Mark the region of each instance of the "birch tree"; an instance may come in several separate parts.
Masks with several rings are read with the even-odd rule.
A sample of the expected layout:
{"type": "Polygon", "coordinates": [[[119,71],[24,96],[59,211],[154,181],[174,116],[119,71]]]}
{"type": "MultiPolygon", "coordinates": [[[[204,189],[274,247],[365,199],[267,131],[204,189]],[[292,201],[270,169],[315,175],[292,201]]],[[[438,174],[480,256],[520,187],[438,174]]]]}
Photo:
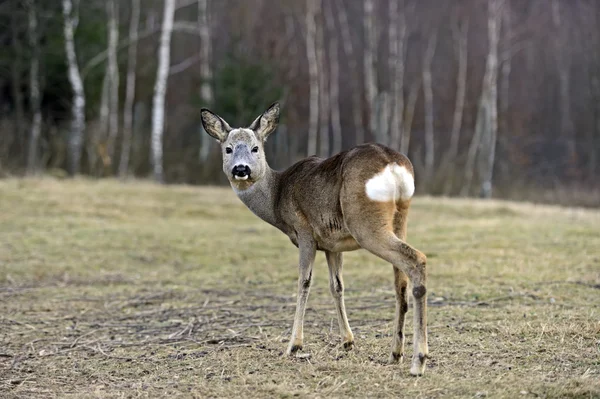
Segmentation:
{"type": "Polygon", "coordinates": [[[570,80],[571,60],[569,52],[569,39],[565,31],[566,27],[562,20],[561,14],[560,3],[558,0],[552,0],[552,18],[556,34],[555,45],[556,64],[558,76],[559,88],[560,132],[561,137],[566,138],[566,149],[569,168],[572,168],[576,157],[576,152],[574,136],[574,128],[571,111],[570,80]]]}
{"type": "Polygon", "coordinates": [[[342,145],[342,131],[340,114],[339,93],[339,56],[338,39],[336,35],[336,31],[334,15],[333,3],[329,2],[324,10],[325,22],[328,31],[329,57],[329,82],[330,86],[329,95],[331,115],[332,139],[332,153],[336,154],[341,151],[342,145]]]}
{"type": "Polygon", "coordinates": [[[364,142],[364,129],[362,121],[362,102],[361,97],[362,89],[360,83],[360,77],[358,64],[356,59],[357,55],[354,50],[353,41],[345,7],[340,0],[335,1],[337,11],[338,21],[340,26],[343,48],[348,64],[348,68],[351,78],[349,84],[351,93],[352,111],[352,118],[355,134],[355,144],[359,145],[364,142]]]}
{"type": "Polygon", "coordinates": [[[400,152],[404,154],[408,154],[410,146],[412,127],[415,111],[416,106],[421,90],[421,79],[416,78],[418,79],[412,83],[406,103],[406,107],[403,119],[401,143],[400,144],[400,152]]]}
{"type": "Polygon", "coordinates": [[[461,195],[468,195],[474,173],[475,161],[479,157],[479,167],[478,173],[480,181],[480,194],[484,199],[492,196],[492,182],[496,148],[498,121],[497,87],[498,83],[498,47],[501,24],[501,11],[504,0],[488,0],[488,19],[487,23],[489,48],[486,60],[486,68],[483,81],[474,135],[469,149],[465,171],[465,181],[461,190],[461,195]],[[479,148],[479,156],[477,153],[479,148]]]}
{"type": "Polygon", "coordinates": [[[306,25],[306,47],[309,70],[309,88],[310,92],[309,103],[309,126],[307,152],[308,156],[316,154],[317,150],[317,135],[319,119],[319,86],[318,63],[316,49],[316,15],[321,6],[321,0],[307,0],[306,25]]]}
{"type": "Polygon", "coordinates": [[[173,27],[175,6],[175,0],[165,0],[162,27],[159,46],[157,75],[154,90],[152,116],[151,155],[154,177],[156,181],[163,182],[163,136],[165,120],[164,118],[165,110],[165,100],[170,63],[170,46],[173,27]]]}
{"type": "Polygon", "coordinates": [[[388,134],[390,146],[395,149],[399,149],[403,133],[404,105],[404,84],[405,62],[405,46],[407,30],[404,8],[404,1],[400,1],[400,7],[397,0],[389,0],[389,16],[390,20],[389,27],[389,73],[392,80],[392,99],[390,103],[392,108],[390,111],[391,119],[389,126],[390,130],[388,134]]]}
{"type": "MultiPolygon", "coordinates": [[[[200,97],[203,106],[210,107],[213,101],[211,57],[212,50],[211,37],[211,31],[209,22],[208,5],[208,0],[198,0],[198,25],[200,40],[200,74],[201,78],[200,97]]],[[[201,143],[200,158],[203,163],[207,160],[211,149],[215,143],[208,135],[204,133],[202,124],[200,124],[201,134],[201,143]]]]}
{"type": "Polygon", "coordinates": [[[375,105],[377,98],[377,76],[375,67],[377,47],[377,38],[375,20],[374,4],[373,0],[364,0],[364,29],[365,41],[363,58],[364,80],[367,112],[369,123],[369,131],[372,135],[376,134],[377,119],[375,113],[375,105]]]}
{"type": "Polygon", "coordinates": [[[107,67],[109,82],[109,105],[108,128],[108,133],[106,149],[107,157],[110,166],[115,158],[115,142],[118,134],[119,126],[119,75],[117,53],[117,48],[119,39],[118,18],[117,7],[114,0],[107,0],[106,5],[108,21],[109,40],[108,41],[108,69],[107,67]]]}
{"type": "Polygon", "coordinates": [[[468,42],[468,19],[462,22],[458,21],[457,26],[453,27],[453,34],[458,63],[458,70],[456,80],[457,87],[451,134],[449,147],[444,164],[444,170],[447,171],[443,189],[444,195],[449,195],[452,189],[456,168],[456,161],[458,154],[466,93],[468,42]]]}
{"type": "Polygon", "coordinates": [[[434,31],[429,38],[423,61],[423,72],[422,70],[423,80],[424,108],[425,116],[425,182],[429,185],[433,176],[433,172],[435,161],[435,148],[434,125],[434,115],[433,92],[431,67],[437,43],[437,31],[434,31]]]}
{"type": "Polygon", "coordinates": [[[330,155],[329,128],[330,106],[329,95],[329,78],[325,51],[323,19],[322,5],[318,13],[319,21],[317,25],[316,38],[316,50],[318,67],[319,103],[319,153],[321,157],[325,158],[330,155]]]}
{"type": "Polygon", "coordinates": [[[131,0],[131,12],[129,28],[128,39],[131,43],[128,50],[126,85],[125,98],[123,112],[122,146],[119,167],[119,176],[124,179],[128,174],[132,140],[133,128],[133,109],[135,98],[137,60],[137,37],[139,29],[140,17],[140,0],[131,0]]]}
{"type": "Polygon", "coordinates": [[[73,9],[73,4],[71,0],[62,0],[62,8],[64,21],[63,30],[66,56],[67,60],[69,81],[72,89],[73,95],[71,107],[71,128],[69,138],[69,171],[71,175],[79,174],[85,126],[85,95],[76,55],[74,40],[74,32],[78,24],[78,18],[77,14],[73,9]]]}
{"type": "Polygon", "coordinates": [[[28,22],[28,39],[31,50],[31,55],[29,73],[29,99],[32,116],[32,120],[29,135],[29,142],[27,160],[27,173],[32,174],[36,173],[38,168],[38,150],[42,119],[41,106],[41,95],[39,74],[40,52],[38,29],[38,20],[35,0],[27,0],[28,22]]]}

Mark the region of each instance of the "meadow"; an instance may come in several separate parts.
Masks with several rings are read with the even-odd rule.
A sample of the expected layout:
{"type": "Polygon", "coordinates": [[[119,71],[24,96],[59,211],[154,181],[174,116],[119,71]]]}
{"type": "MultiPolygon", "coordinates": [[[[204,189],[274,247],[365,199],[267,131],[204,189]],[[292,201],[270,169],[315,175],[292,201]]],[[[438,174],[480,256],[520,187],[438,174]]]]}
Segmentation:
{"type": "MultiPolygon", "coordinates": [[[[424,377],[410,377],[409,363],[387,364],[394,307],[391,266],[362,250],[346,254],[344,273],[349,321],[356,338],[356,348],[349,352],[340,347],[335,310],[329,292],[324,255],[318,253],[305,321],[305,344],[301,358],[289,358],[284,355],[294,315],[298,251],[282,233],[258,219],[225,187],[163,186],[141,181],[122,183],[114,180],[0,179],[0,398],[103,397],[414,397],[573,398],[600,397],[600,211],[504,201],[415,197],[409,216],[408,241],[428,255],[429,348],[431,357],[424,377]]],[[[412,308],[407,316],[407,353],[412,353],[412,308]]]]}

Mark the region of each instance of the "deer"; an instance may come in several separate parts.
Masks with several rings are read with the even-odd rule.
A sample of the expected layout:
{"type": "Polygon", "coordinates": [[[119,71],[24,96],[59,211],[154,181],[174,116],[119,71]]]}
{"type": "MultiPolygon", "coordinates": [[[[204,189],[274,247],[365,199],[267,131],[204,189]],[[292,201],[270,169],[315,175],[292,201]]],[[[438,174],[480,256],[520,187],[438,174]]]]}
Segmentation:
{"type": "Polygon", "coordinates": [[[313,156],[302,159],[283,171],[276,171],[270,168],[265,157],[264,146],[267,139],[278,127],[281,106],[276,101],[246,128],[233,128],[222,118],[208,109],[201,108],[201,119],[204,130],[220,144],[223,160],[223,170],[235,194],[255,215],[283,232],[299,250],[297,301],[292,331],[286,354],[292,356],[302,349],[304,337],[303,331],[304,317],[313,275],[313,266],[317,251],[324,251],[329,271],[329,289],[334,300],[343,348],[349,350],[354,347],[354,338],[345,309],[342,253],[362,248],[392,264],[394,273],[395,303],[394,329],[389,360],[393,364],[404,360],[404,321],[408,309],[409,281],[411,285],[414,308],[414,332],[413,352],[410,373],[415,376],[423,375],[428,356],[426,282],[426,255],[406,242],[408,209],[415,189],[413,165],[406,156],[384,145],[373,143],[359,145],[325,159],[313,156]]]}

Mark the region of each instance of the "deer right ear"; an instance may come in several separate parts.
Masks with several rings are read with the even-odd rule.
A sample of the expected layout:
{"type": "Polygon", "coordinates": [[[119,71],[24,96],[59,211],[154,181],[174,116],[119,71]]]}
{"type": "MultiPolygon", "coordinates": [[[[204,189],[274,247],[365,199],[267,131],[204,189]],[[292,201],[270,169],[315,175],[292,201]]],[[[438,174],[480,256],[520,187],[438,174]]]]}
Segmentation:
{"type": "Polygon", "coordinates": [[[205,108],[201,108],[201,120],[205,131],[211,136],[216,139],[220,142],[224,142],[228,134],[232,129],[223,119],[211,111],[205,108]]]}

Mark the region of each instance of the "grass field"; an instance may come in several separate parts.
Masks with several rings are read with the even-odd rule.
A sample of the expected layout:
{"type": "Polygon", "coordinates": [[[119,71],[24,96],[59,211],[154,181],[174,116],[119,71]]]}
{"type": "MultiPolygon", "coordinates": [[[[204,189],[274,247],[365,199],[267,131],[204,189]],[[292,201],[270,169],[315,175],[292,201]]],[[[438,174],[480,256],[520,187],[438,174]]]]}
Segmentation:
{"type": "MultiPolygon", "coordinates": [[[[424,377],[410,377],[408,364],[386,365],[394,307],[391,266],[360,250],[345,255],[346,306],[358,347],[348,353],[340,347],[334,305],[329,293],[324,256],[319,253],[305,323],[304,359],[283,356],[290,332],[295,304],[297,250],[285,236],[250,213],[228,188],[207,188],[82,180],[61,181],[49,179],[0,181],[0,397],[392,397],[600,397],[600,211],[492,201],[414,198],[409,221],[409,242],[429,255],[429,343],[431,359],[424,377]]],[[[407,317],[407,352],[411,353],[412,309],[407,317]]]]}

